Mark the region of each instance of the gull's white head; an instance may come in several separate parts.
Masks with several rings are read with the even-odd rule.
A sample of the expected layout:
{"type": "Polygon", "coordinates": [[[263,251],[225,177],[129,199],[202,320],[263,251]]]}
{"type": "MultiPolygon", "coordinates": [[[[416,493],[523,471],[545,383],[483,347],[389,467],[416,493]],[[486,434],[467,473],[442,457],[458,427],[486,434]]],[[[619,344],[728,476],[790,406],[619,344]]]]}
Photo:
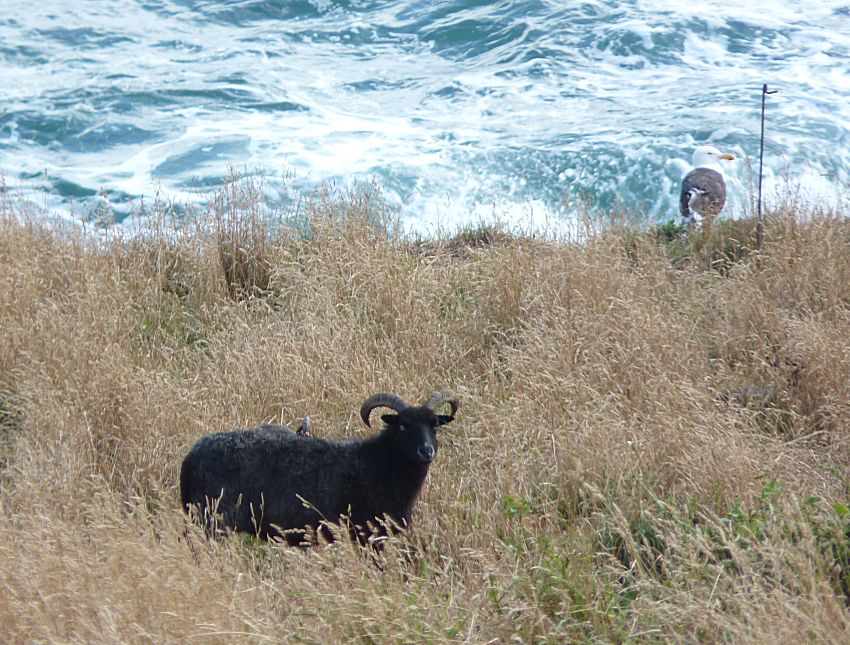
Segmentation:
{"type": "Polygon", "coordinates": [[[736,158],[732,155],[727,153],[723,153],[715,147],[710,145],[697,146],[693,154],[692,161],[694,166],[708,168],[715,170],[723,174],[722,168],[719,162],[722,160],[733,160],[736,158]]]}

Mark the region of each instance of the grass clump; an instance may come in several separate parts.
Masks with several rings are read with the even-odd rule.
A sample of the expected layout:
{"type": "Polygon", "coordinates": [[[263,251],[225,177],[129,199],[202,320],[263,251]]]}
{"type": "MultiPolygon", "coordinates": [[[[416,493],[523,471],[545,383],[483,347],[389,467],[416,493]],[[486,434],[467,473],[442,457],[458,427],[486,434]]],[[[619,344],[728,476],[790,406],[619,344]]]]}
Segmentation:
{"type": "Polygon", "coordinates": [[[205,212],[168,231],[155,222],[135,238],[58,232],[7,203],[0,218],[0,552],[0,625],[11,642],[173,642],[198,639],[214,642],[703,642],[846,641],[849,635],[850,471],[850,226],[844,218],[784,212],[766,218],[764,248],[755,251],[750,223],[727,223],[683,241],[678,229],[599,230],[577,243],[480,227],[426,241],[406,239],[373,191],[322,195],[298,206],[297,227],[268,211],[255,185],[237,182],[226,186],[205,212]],[[181,458],[200,435],[269,421],[290,424],[309,414],[318,437],[363,436],[356,409],[366,396],[383,389],[415,401],[444,385],[457,389],[462,401],[457,422],[440,436],[441,449],[414,513],[414,528],[375,556],[346,541],[306,551],[239,537],[209,543],[178,509],[177,478],[181,458]]]}
{"type": "Polygon", "coordinates": [[[0,390],[0,474],[4,471],[11,460],[15,439],[15,435],[20,429],[22,422],[19,413],[14,404],[11,394],[0,390]]]}

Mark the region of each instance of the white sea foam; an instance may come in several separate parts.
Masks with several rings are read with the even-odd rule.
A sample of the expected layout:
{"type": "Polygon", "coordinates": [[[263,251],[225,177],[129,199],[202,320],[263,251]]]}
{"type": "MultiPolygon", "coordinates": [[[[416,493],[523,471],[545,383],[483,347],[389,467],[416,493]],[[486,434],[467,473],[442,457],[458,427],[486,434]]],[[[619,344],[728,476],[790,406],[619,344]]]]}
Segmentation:
{"type": "MultiPolygon", "coordinates": [[[[767,185],[782,175],[826,197],[850,181],[850,75],[850,16],[843,1],[772,0],[758,5],[707,0],[639,0],[615,5],[597,0],[570,8],[550,1],[501,4],[382,3],[366,8],[316,0],[311,7],[284,3],[221,4],[171,0],[157,5],[131,0],[117,13],[93,0],[75,2],[7,0],[9,18],[0,17],[0,59],[4,80],[4,112],[0,117],[0,168],[13,190],[84,216],[102,190],[119,206],[162,191],[177,200],[199,200],[231,170],[266,173],[272,183],[290,169],[300,190],[325,182],[377,182],[413,230],[459,225],[496,213],[518,223],[572,217],[563,195],[580,193],[603,210],[621,206],[660,219],[676,216],[678,187],[694,145],[708,141],[752,159],[758,154],[760,88],[765,81],[781,91],[768,102],[767,185]]],[[[730,211],[749,202],[750,183],[742,163],[730,170],[730,211]]]]}

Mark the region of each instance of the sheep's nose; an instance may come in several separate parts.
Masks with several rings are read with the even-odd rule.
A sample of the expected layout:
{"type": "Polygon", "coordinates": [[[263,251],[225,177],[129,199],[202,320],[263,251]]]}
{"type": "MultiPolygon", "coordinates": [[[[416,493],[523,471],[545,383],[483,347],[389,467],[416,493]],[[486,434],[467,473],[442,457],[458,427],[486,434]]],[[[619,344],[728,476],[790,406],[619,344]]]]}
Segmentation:
{"type": "Polygon", "coordinates": [[[433,460],[435,454],[435,450],[433,446],[429,445],[419,446],[417,453],[418,457],[424,462],[429,462],[433,460]]]}

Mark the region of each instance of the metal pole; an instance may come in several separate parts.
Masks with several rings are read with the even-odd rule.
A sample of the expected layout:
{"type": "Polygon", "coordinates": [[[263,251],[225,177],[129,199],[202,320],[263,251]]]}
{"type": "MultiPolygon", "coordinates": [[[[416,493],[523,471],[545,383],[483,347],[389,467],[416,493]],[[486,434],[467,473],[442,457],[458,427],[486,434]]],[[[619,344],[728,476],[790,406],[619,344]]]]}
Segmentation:
{"type": "Polygon", "coordinates": [[[760,252],[762,248],[763,237],[762,222],[763,222],[762,213],[762,190],[763,168],[765,128],[765,117],[766,99],[767,95],[777,93],[777,90],[769,91],[767,84],[763,84],[762,91],[761,118],[760,160],[759,167],[758,197],[757,208],[757,217],[756,236],[757,248],[760,252]]]}

